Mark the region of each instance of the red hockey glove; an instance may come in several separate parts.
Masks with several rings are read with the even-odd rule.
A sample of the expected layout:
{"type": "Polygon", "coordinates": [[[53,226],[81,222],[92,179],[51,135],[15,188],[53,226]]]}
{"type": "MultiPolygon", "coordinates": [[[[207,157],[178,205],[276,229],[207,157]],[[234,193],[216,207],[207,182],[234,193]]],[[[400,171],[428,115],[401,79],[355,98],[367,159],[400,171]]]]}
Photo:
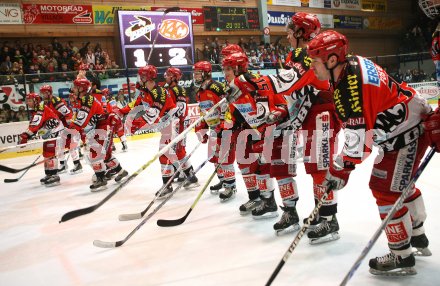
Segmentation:
{"type": "Polygon", "coordinates": [[[345,187],[345,186],[348,182],[350,174],[355,168],[355,167],[354,163],[346,161],[343,168],[336,168],[335,164],[332,164],[327,172],[325,180],[324,185],[331,188],[332,190],[336,191],[341,189],[345,187]]]}
{"type": "Polygon", "coordinates": [[[287,116],[287,110],[284,108],[280,107],[276,107],[273,111],[271,111],[266,119],[266,123],[270,125],[281,121],[282,120],[287,116]]]}
{"type": "Polygon", "coordinates": [[[29,138],[29,135],[25,132],[24,132],[21,134],[20,135],[18,139],[18,145],[22,144],[26,144],[29,138]]]}
{"type": "Polygon", "coordinates": [[[425,131],[429,141],[430,145],[434,148],[436,152],[440,152],[440,110],[438,107],[437,110],[433,113],[429,114],[423,123],[424,131],[425,131]]]}
{"type": "Polygon", "coordinates": [[[199,132],[196,132],[196,136],[197,134],[198,139],[202,144],[206,144],[208,141],[209,137],[207,133],[205,132],[206,133],[201,132],[204,130],[200,130],[199,132]]]}

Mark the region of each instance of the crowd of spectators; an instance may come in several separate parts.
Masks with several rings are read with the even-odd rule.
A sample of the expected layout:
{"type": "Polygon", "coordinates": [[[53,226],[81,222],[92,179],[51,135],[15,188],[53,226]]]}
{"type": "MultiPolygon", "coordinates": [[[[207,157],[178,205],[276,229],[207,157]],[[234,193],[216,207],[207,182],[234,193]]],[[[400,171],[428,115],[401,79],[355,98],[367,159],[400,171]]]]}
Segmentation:
{"type": "Polygon", "coordinates": [[[429,75],[424,72],[424,70],[415,68],[413,69],[408,69],[404,72],[400,70],[399,70],[395,72],[391,72],[390,75],[399,82],[403,81],[408,83],[412,83],[429,81],[433,81],[435,80],[433,76],[434,75],[429,75]]]}
{"type": "MultiPolygon", "coordinates": [[[[273,68],[277,65],[284,65],[286,57],[289,51],[288,47],[279,44],[275,45],[275,43],[266,44],[263,42],[257,43],[254,37],[249,37],[247,40],[241,37],[238,43],[249,57],[249,65],[250,69],[273,68]]],[[[221,40],[216,36],[212,41],[209,37],[204,40],[203,49],[198,54],[198,60],[204,60],[209,61],[213,64],[220,64],[220,55],[223,48],[230,44],[228,39],[221,40]]]]}
{"type": "Polygon", "coordinates": [[[90,70],[93,70],[99,78],[106,78],[108,69],[118,69],[119,67],[114,60],[112,60],[107,52],[102,49],[98,42],[93,48],[89,42],[85,42],[79,49],[72,40],[62,44],[55,37],[48,45],[24,43],[17,39],[14,43],[5,40],[1,45],[0,50],[0,83],[5,84],[10,84],[13,80],[13,76],[19,76],[24,74],[28,74],[31,81],[35,83],[43,81],[64,80],[73,80],[76,75],[72,72],[78,70],[82,64],[86,64],[90,70]],[[42,73],[59,73],[54,75],[41,76],[42,73]]]}
{"type": "Polygon", "coordinates": [[[16,111],[12,110],[9,104],[3,104],[0,108],[0,123],[8,123],[12,122],[25,121],[29,120],[28,117],[28,113],[25,106],[20,106],[18,110],[19,111],[16,111]]]}

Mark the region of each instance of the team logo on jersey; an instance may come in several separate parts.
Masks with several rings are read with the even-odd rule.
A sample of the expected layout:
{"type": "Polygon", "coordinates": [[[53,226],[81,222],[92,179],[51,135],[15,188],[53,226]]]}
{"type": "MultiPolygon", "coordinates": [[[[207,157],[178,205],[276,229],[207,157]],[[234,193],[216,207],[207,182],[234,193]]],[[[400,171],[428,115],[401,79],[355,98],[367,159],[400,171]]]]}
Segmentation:
{"type": "Polygon", "coordinates": [[[151,41],[151,32],[156,29],[156,26],[152,21],[150,17],[138,16],[133,16],[138,20],[129,22],[131,26],[125,30],[125,35],[129,37],[130,37],[130,42],[131,42],[143,36],[144,37],[149,41],[151,41]]]}
{"type": "Polygon", "coordinates": [[[373,62],[365,58],[360,57],[360,62],[362,71],[362,75],[364,83],[374,85],[378,87],[380,86],[380,80],[379,73],[373,62]]]}

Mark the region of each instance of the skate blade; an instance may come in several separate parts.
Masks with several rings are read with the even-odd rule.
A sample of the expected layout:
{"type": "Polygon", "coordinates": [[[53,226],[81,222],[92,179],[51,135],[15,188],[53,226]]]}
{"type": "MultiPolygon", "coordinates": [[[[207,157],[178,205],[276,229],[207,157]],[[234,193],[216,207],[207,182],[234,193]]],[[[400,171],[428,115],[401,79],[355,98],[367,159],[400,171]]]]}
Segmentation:
{"type": "Polygon", "coordinates": [[[277,211],[273,212],[269,212],[264,214],[265,215],[258,216],[252,215],[253,219],[257,220],[273,218],[278,217],[279,215],[277,211]]]}
{"type": "Polygon", "coordinates": [[[275,234],[278,236],[280,236],[294,232],[298,231],[300,228],[299,224],[298,223],[281,230],[275,230],[275,234]]]}
{"type": "Polygon", "coordinates": [[[62,171],[59,171],[58,169],[57,174],[62,174],[67,172],[67,169],[66,169],[62,171]]]}
{"type": "Polygon", "coordinates": [[[60,182],[53,182],[55,183],[48,184],[44,184],[44,186],[48,187],[52,187],[60,185],[60,182]]]}
{"type": "Polygon", "coordinates": [[[105,186],[102,186],[96,189],[92,189],[89,191],[94,192],[99,192],[107,189],[107,188],[106,184],[105,186]]]}
{"type": "Polygon", "coordinates": [[[184,186],[185,189],[193,189],[200,186],[200,184],[198,183],[193,183],[187,186],[184,186]]]}
{"type": "Polygon", "coordinates": [[[235,198],[235,193],[230,196],[231,197],[225,198],[220,198],[220,202],[223,203],[231,200],[235,198]]]}
{"type": "Polygon", "coordinates": [[[400,268],[389,271],[382,271],[370,268],[369,271],[371,274],[381,276],[394,277],[403,276],[416,275],[417,273],[416,269],[413,267],[403,267],[405,268],[400,268]]]}
{"type": "Polygon", "coordinates": [[[75,171],[70,171],[70,175],[73,175],[78,174],[83,172],[82,168],[81,170],[75,171]]]}
{"type": "Polygon", "coordinates": [[[250,211],[240,211],[240,214],[241,216],[245,216],[251,214],[252,210],[248,210],[250,211]]]}
{"type": "Polygon", "coordinates": [[[218,195],[219,194],[219,190],[210,190],[210,193],[213,195],[218,195]]]}
{"type": "Polygon", "coordinates": [[[415,249],[417,250],[413,251],[413,255],[418,256],[431,256],[432,254],[432,253],[427,247],[425,248],[417,248],[415,249]]]}
{"type": "Polygon", "coordinates": [[[157,197],[157,200],[164,200],[168,198],[171,194],[166,194],[168,195],[165,195],[157,197]]]}
{"type": "Polygon", "coordinates": [[[309,238],[309,241],[311,245],[321,244],[324,243],[336,240],[338,240],[340,237],[338,232],[334,232],[334,233],[329,234],[323,237],[317,238],[309,238]]]}

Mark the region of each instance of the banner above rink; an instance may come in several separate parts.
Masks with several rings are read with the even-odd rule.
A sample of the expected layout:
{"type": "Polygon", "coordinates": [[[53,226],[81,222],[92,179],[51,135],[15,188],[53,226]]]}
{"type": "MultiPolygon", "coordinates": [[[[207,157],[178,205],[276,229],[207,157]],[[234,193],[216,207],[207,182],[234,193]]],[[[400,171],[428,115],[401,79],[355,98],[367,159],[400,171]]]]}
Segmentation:
{"type": "Polygon", "coordinates": [[[109,5],[93,5],[93,11],[94,23],[97,24],[114,24],[115,17],[116,11],[121,10],[142,11],[146,11],[151,10],[151,6],[129,6],[121,5],[117,6],[109,5]]]}
{"type": "Polygon", "coordinates": [[[271,0],[266,2],[268,3],[266,4],[273,5],[289,6],[296,7],[320,8],[342,9],[345,10],[361,10],[361,0],[271,0]]]}
{"type": "Polygon", "coordinates": [[[23,18],[25,24],[94,24],[92,13],[93,13],[91,5],[69,5],[47,4],[23,4],[23,18]]]}
{"type": "Polygon", "coordinates": [[[0,24],[22,24],[22,17],[21,8],[19,4],[17,3],[0,3],[0,24]]]}

